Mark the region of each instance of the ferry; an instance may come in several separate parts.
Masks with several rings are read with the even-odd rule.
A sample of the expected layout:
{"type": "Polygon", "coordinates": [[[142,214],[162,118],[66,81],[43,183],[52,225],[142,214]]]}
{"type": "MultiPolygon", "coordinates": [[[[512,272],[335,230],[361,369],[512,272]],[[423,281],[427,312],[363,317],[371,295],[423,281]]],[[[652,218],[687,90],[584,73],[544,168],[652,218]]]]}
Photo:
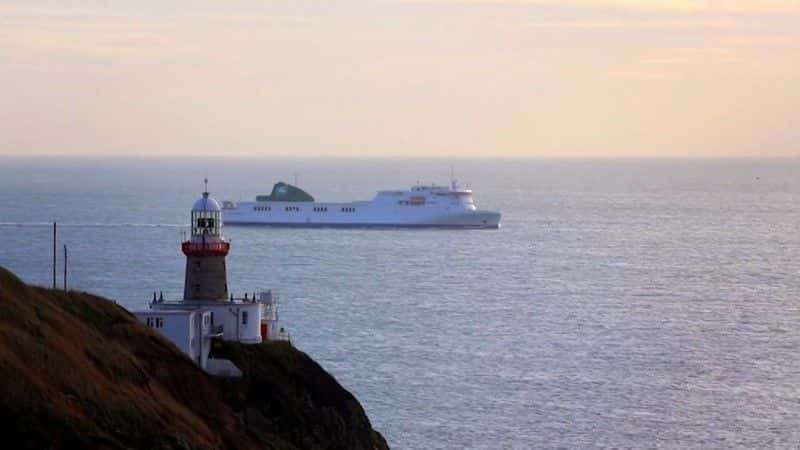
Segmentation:
{"type": "Polygon", "coordinates": [[[427,185],[416,185],[407,190],[393,190],[381,191],[370,201],[359,201],[342,203],[316,202],[313,197],[299,187],[283,182],[276,183],[269,195],[257,195],[254,201],[222,201],[223,220],[226,224],[319,227],[410,227],[496,229],[500,226],[501,213],[497,212],[478,210],[474,204],[471,190],[460,188],[455,180],[449,186],[427,185]]]}

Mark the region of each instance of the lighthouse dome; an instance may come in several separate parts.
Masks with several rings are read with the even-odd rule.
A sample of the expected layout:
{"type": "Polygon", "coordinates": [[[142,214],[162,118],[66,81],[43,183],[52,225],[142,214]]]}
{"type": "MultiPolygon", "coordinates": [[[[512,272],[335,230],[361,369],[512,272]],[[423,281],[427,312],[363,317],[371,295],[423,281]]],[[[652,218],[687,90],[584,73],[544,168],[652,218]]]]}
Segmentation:
{"type": "Polygon", "coordinates": [[[193,206],[192,211],[221,211],[221,207],[219,203],[213,198],[209,196],[208,192],[204,192],[203,197],[199,199],[195,202],[193,206]]]}

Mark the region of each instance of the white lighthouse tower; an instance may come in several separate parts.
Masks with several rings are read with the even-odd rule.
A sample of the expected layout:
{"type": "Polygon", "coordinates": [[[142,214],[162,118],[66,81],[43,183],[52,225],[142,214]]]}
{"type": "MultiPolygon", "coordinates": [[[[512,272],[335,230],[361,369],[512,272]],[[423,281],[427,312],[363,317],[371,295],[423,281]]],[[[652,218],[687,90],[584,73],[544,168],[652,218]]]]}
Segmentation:
{"type": "Polygon", "coordinates": [[[215,374],[230,369],[230,361],[208,359],[211,343],[214,338],[245,343],[260,343],[267,340],[288,340],[288,334],[278,325],[277,300],[269,291],[258,293],[247,293],[237,297],[229,293],[225,259],[232,245],[224,238],[220,204],[209,193],[207,187],[191,209],[189,237],[181,243],[181,249],[186,257],[186,263],[183,298],[179,300],[169,300],[154,293],[148,310],[133,312],[139,320],[168,338],[203,368],[215,374]]]}
{"type": "Polygon", "coordinates": [[[183,242],[181,248],[186,257],[185,279],[183,300],[228,301],[228,291],[225,259],[230,249],[230,244],[225,239],[222,233],[221,207],[217,201],[210,196],[207,187],[207,180],[205,180],[206,188],[201,198],[196,201],[191,211],[191,234],[189,240],[183,242]]]}

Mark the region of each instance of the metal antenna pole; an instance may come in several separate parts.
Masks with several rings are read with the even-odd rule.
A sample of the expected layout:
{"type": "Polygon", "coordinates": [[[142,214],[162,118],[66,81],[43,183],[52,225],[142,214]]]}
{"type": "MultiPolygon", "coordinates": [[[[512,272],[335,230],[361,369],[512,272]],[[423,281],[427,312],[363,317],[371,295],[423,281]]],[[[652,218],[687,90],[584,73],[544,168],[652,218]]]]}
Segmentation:
{"type": "Polygon", "coordinates": [[[68,246],[64,245],[64,260],[63,281],[63,288],[66,293],[67,290],[67,274],[68,256],[67,247],[68,246]]]}
{"type": "Polygon", "coordinates": [[[57,249],[56,251],[57,245],[57,224],[55,221],[53,224],[53,256],[52,271],[53,285],[53,289],[56,289],[56,271],[57,249]]]}

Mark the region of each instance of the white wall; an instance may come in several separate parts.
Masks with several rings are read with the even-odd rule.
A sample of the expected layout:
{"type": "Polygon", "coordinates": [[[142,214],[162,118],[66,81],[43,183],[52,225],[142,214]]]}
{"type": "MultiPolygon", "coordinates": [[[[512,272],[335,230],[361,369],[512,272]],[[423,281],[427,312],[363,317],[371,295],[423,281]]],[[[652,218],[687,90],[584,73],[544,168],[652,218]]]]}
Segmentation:
{"type": "Polygon", "coordinates": [[[209,359],[208,357],[211,346],[211,339],[209,335],[211,331],[212,324],[211,323],[211,311],[201,311],[197,313],[198,319],[202,321],[202,331],[201,340],[202,346],[200,350],[201,367],[207,368],[209,359]]]}
{"type": "Polygon", "coordinates": [[[135,312],[136,318],[147,326],[147,319],[151,318],[153,322],[152,328],[160,333],[174,344],[194,362],[205,368],[211,341],[207,338],[210,328],[210,323],[204,326],[203,321],[204,314],[210,316],[210,312],[193,310],[179,312],[171,311],[157,311],[135,312]],[[161,327],[156,327],[158,319],[161,319],[161,327]]]}
{"type": "Polygon", "coordinates": [[[261,342],[260,330],[261,306],[259,303],[225,303],[218,305],[207,306],[207,308],[214,312],[214,325],[223,325],[223,340],[237,341],[248,343],[257,343],[261,342]],[[247,322],[243,323],[244,312],[247,313],[247,322]]]}

